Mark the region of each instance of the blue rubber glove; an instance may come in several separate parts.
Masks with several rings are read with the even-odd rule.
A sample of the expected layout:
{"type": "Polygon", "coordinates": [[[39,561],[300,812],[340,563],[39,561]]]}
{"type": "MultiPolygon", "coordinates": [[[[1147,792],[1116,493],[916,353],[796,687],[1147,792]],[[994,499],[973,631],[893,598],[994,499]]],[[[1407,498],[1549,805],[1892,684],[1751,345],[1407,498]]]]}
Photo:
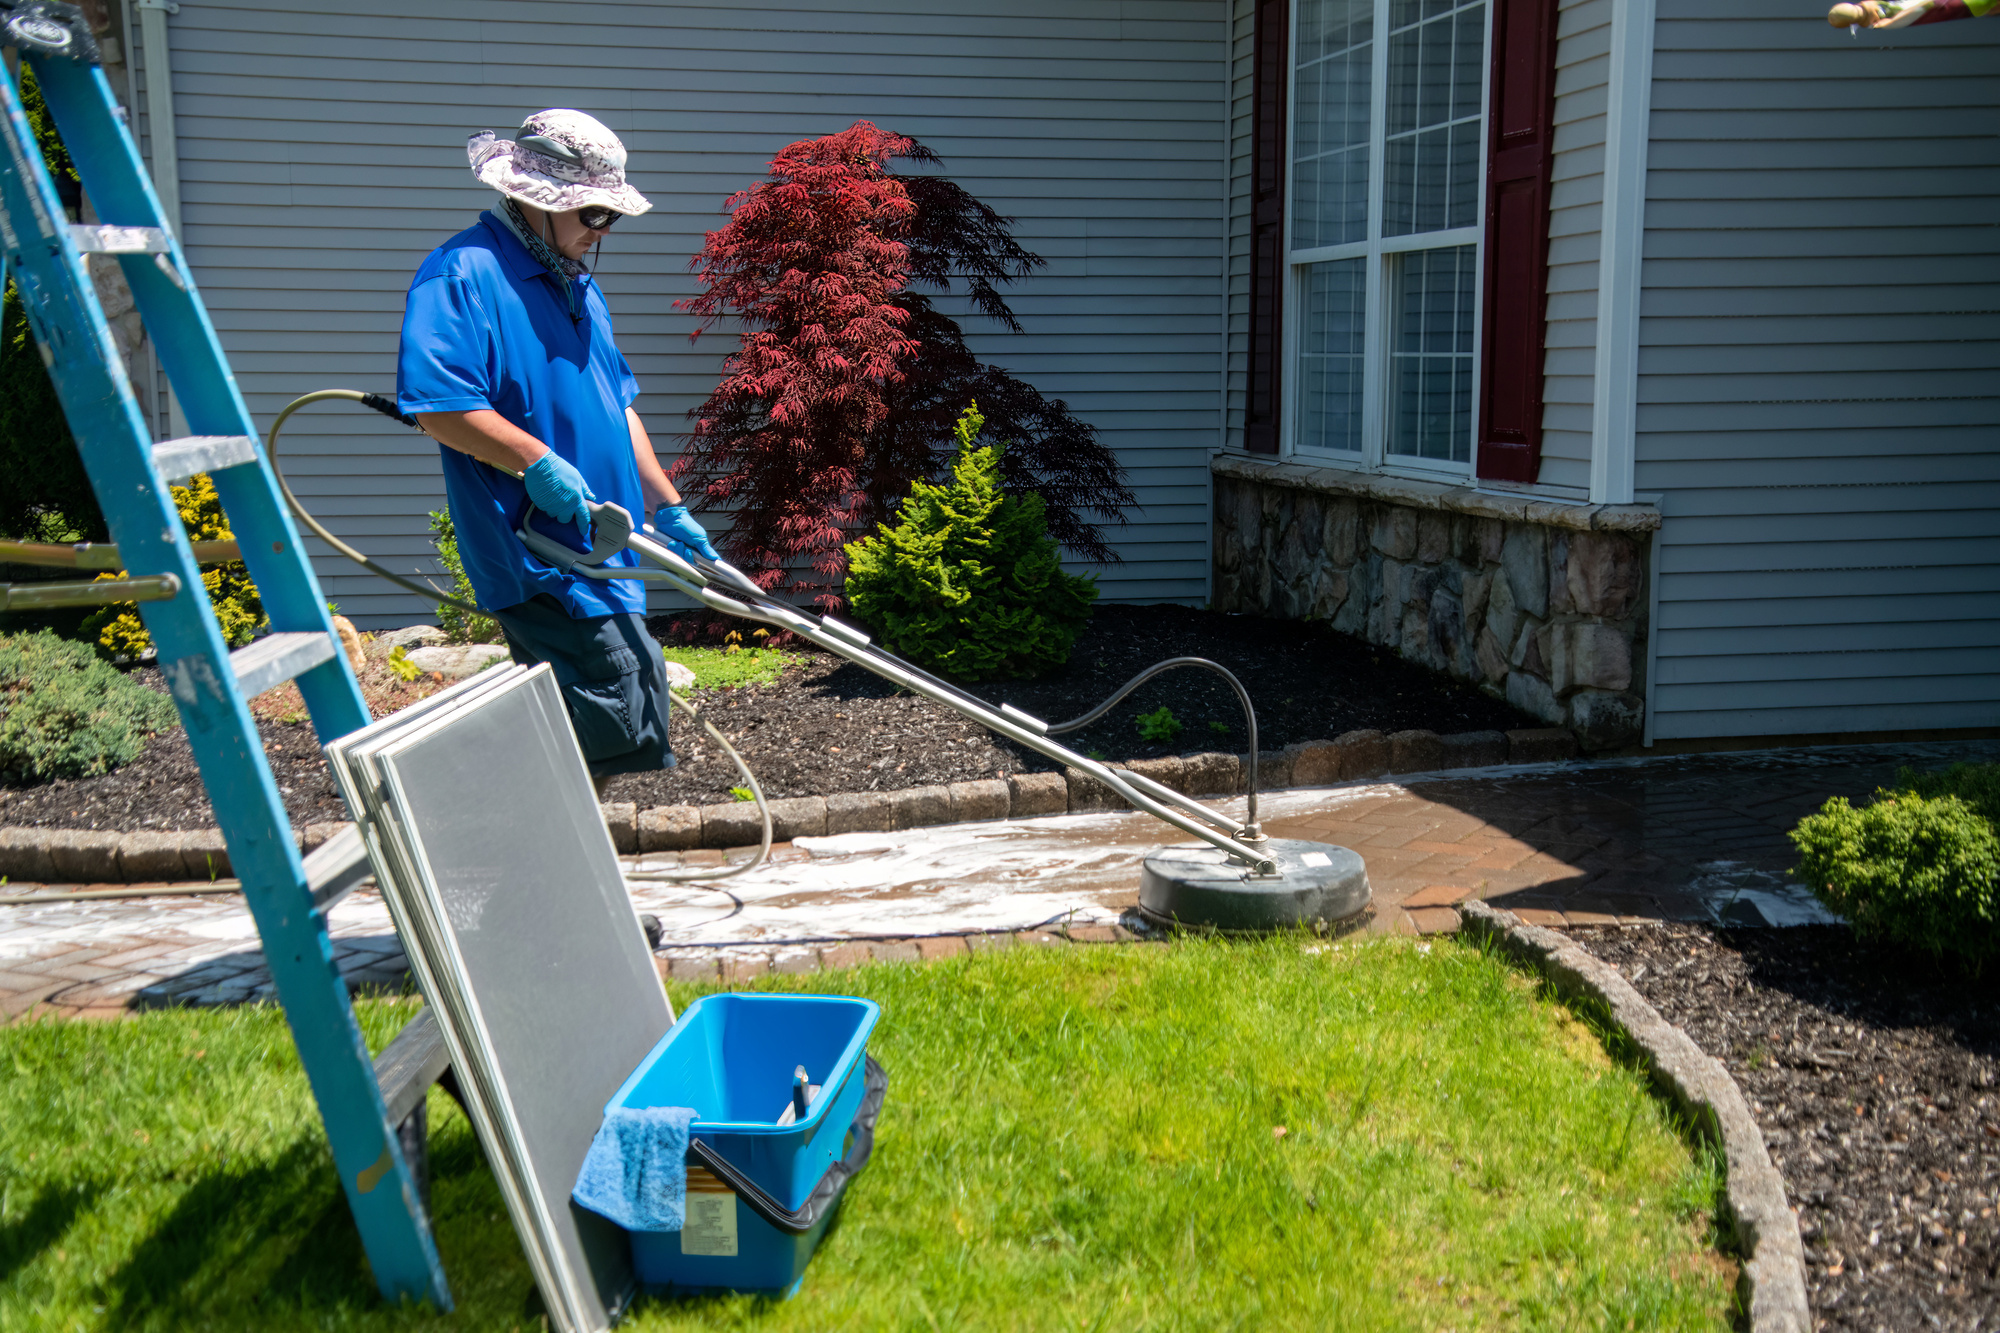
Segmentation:
{"type": "Polygon", "coordinates": [[[708,539],[705,528],[692,517],[684,504],[663,505],[656,510],[652,525],[668,539],[671,546],[684,546],[712,561],[720,561],[719,555],[708,539]]]}
{"type": "Polygon", "coordinates": [[[591,518],[586,503],[597,499],[576,468],[551,450],[532,463],[522,476],[529,498],[534,505],[558,520],[576,522],[586,547],[591,543],[591,518]]]}

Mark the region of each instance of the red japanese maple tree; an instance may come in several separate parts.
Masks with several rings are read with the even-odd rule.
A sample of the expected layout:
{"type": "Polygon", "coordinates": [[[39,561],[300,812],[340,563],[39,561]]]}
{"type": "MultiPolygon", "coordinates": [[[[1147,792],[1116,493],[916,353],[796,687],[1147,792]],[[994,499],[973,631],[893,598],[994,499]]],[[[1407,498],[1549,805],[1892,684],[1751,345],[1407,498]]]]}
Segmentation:
{"type": "Polygon", "coordinates": [[[1066,406],[972,355],[957,324],[912,284],[945,294],[961,279],[973,308],[1018,332],[1021,327],[996,290],[1043,264],[1013,240],[1007,220],[942,176],[896,174],[889,165],[897,157],[931,166],[940,160],[920,143],[862,121],[839,133],[789,145],[770,163],[770,177],[727,201],[728,220],[691,264],[705,290],[676,304],[702,317],[695,337],[729,316],[741,322],[741,341],[713,394],[691,414],[697,423],[673,474],[701,508],[732,511],[726,553],[759,580],[837,610],[846,566],[844,544],[882,520],[914,480],[936,476],[949,458],[952,422],[974,398],[988,418],[987,438],[1011,442],[1002,462],[1009,489],[1042,494],[1056,540],[1097,562],[1117,559],[1083,511],[1117,523],[1134,501],[1114,456],[1066,406]]]}

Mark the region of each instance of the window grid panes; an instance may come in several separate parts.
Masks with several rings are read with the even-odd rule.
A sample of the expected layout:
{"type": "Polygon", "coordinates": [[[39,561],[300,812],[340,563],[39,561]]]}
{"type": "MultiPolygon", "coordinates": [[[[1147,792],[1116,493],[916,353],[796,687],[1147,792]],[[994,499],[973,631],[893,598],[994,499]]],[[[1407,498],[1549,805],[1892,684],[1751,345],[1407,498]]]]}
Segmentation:
{"type": "Polygon", "coordinates": [[[1478,248],[1466,236],[1481,221],[1487,0],[1294,0],[1290,227],[1295,357],[1292,441],[1299,448],[1446,465],[1468,465],[1472,453],[1474,360],[1478,297],[1478,248]],[[1397,238],[1394,254],[1382,250],[1385,238],[1397,238]],[[1351,247],[1328,260],[1326,249],[1351,247]]]}
{"type": "Polygon", "coordinates": [[[1359,451],[1362,447],[1362,391],[1365,355],[1366,307],[1366,260],[1359,258],[1307,266],[1300,333],[1299,380],[1301,445],[1313,449],[1359,451]]]}
{"type": "Polygon", "coordinates": [[[1476,246],[1462,246],[1410,252],[1395,257],[1392,306],[1394,325],[1390,363],[1390,454],[1459,463],[1469,462],[1472,430],[1473,324],[1477,278],[1476,246]]]}

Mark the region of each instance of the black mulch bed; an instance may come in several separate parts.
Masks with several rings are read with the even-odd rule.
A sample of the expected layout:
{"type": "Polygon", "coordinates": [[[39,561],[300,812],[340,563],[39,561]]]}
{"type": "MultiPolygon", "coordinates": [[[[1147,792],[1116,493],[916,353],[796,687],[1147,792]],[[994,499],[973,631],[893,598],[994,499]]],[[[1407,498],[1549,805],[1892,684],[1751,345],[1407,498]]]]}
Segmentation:
{"type": "Polygon", "coordinates": [[[1936,961],[1863,945],[1846,926],[1733,931],[1674,925],[1659,929],[1578,929],[1577,938],[1624,973],[1663,1014],[1726,1065],[1748,1097],[1801,1221],[1816,1328],[1867,1333],[1933,1329],[1962,1333],[2000,1327],[2000,988],[1936,961]]]}
{"type": "MultiPolygon", "coordinates": [[[[58,780],[30,787],[0,788],[0,825],[72,829],[145,830],[190,830],[215,826],[210,805],[184,732],[177,728],[154,737],[136,759],[107,774],[87,779],[58,780]]],[[[332,783],[311,724],[260,721],[259,730],[294,826],[347,819],[345,805],[332,783]]],[[[158,669],[149,667],[134,671],[133,677],[152,688],[164,689],[158,669]]]]}
{"type": "MultiPolygon", "coordinates": [[[[972,691],[1053,722],[1085,714],[1144,667],[1171,656],[1199,656],[1220,662],[1241,676],[1257,710],[1261,746],[1274,749],[1359,728],[1426,728],[1442,733],[1541,725],[1503,702],[1320,626],[1213,613],[1180,606],[1100,606],[1065,668],[1041,679],[977,684],[972,691]]],[[[772,685],[696,692],[771,797],[894,789],[1056,768],[1052,762],[994,736],[944,705],[898,692],[879,678],[828,654],[808,649],[803,663],[772,685]]],[[[134,762],[101,777],[0,790],[0,824],[114,830],[199,828],[214,824],[185,736],[176,730],[154,739],[134,762]]],[[[1062,739],[1076,750],[1117,760],[1248,747],[1241,711],[1226,681],[1202,669],[1180,669],[1148,683],[1100,723],[1062,739]],[[1184,727],[1172,743],[1146,742],[1133,719],[1166,705],[1184,727]]],[[[677,716],[673,740],[683,761],[677,769],[615,778],[605,799],[651,805],[724,802],[742,781],[734,766],[704,734],[677,716]]],[[[308,723],[262,722],[260,728],[295,826],[347,818],[308,723]]],[[[651,627],[665,638],[673,618],[660,616],[651,627]]],[[[158,672],[148,668],[136,676],[158,689],[158,672]]]]}
{"type": "MultiPolygon", "coordinates": [[[[1036,680],[985,682],[971,692],[1055,723],[1083,715],[1145,667],[1170,657],[1193,656],[1218,661],[1241,677],[1257,712],[1260,746],[1274,748],[1366,727],[1454,732],[1542,725],[1503,702],[1321,626],[1216,613],[1175,605],[1099,607],[1064,668],[1036,680]]],[[[808,664],[771,686],[698,693],[771,796],[894,789],[1057,768],[1055,764],[986,731],[944,705],[897,692],[882,679],[830,655],[813,652],[808,664]]],[[[1119,760],[1215,750],[1243,752],[1248,744],[1241,708],[1228,684],[1211,671],[1184,667],[1148,683],[1099,723],[1060,738],[1074,750],[1119,760]],[[1143,741],[1134,720],[1165,705],[1184,728],[1170,744],[1143,741]]],[[[723,802],[741,781],[732,763],[703,734],[675,723],[675,743],[684,762],[676,770],[615,778],[606,799],[648,805],[723,802]]],[[[672,617],[650,621],[654,633],[667,638],[672,617]]]]}

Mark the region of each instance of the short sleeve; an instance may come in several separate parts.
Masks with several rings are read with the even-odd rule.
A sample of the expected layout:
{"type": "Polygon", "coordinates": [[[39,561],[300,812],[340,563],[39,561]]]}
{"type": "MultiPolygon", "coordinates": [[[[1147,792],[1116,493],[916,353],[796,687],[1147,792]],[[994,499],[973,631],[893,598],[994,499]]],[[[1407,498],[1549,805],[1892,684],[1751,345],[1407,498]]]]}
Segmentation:
{"type": "Polygon", "coordinates": [[[636,400],[640,392],[635,376],[621,351],[616,351],[616,370],[618,377],[618,401],[622,407],[630,407],[636,400]]]}
{"type": "Polygon", "coordinates": [[[407,413],[439,411],[473,411],[492,407],[491,324],[470,285],[459,277],[443,273],[418,282],[409,292],[399,348],[397,395],[398,408],[407,413]]]}

